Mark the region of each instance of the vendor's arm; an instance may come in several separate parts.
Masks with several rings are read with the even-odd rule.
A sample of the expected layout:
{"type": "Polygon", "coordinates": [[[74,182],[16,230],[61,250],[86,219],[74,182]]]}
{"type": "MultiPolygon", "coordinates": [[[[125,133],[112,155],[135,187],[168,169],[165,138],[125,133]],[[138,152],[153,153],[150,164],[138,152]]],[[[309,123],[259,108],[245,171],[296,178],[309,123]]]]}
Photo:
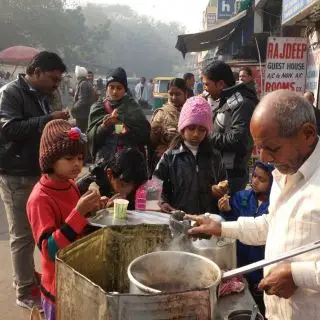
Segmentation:
{"type": "Polygon", "coordinates": [[[228,237],[240,240],[243,243],[249,245],[254,245],[256,246],[261,245],[265,245],[269,228],[269,224],[270,214],[266,215],[263,215],[256,218],[250,217],[239,217],[237,221],[231,222],[222,222],[221,231],[221,236],[228,237]]]}
{"type": "Polygon", "coordinates": [[[202,233],[210,235],[221,236],[237,239],[241,241],[242,243],[250,245],[264,245],[266,241],[268,231],[270,214],[268,215],[263,215],[256,218],[246,217],[240,217],[237,221],[231,222],[217,222],[212,219],[208,217],[186,215],[185,219],[189,219],[195,221],[198,226],[193,228],[189,230],[189,234],[197,234],[202,233]]]}
{"type": "Polygon", "coordinates": [[[316,261],[295,262],[291,263],[291,268],[293,280],[296,286],[299,287],[307,289],[311,289],[320,292],[320,260],[316,261]]]}

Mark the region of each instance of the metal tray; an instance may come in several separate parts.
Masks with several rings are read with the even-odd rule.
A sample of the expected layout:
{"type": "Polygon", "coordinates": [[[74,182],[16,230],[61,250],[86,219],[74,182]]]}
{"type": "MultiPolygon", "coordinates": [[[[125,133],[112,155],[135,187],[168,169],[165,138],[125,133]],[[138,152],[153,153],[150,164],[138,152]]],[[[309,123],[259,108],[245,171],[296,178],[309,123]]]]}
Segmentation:
{"type": "Polygon", "coordinates": [[[150,224],[164,224],[169,225],[169,215],[164,213],[153,211],[128,211],[127,219],[124,220],[120,219],[113,219],[113,208],[108,210],[104,209],[97,212],[94,216],[89,218],[89,223],[93,226],[99,227],[103,227],[115,225],[127,225],[150,224]]]}

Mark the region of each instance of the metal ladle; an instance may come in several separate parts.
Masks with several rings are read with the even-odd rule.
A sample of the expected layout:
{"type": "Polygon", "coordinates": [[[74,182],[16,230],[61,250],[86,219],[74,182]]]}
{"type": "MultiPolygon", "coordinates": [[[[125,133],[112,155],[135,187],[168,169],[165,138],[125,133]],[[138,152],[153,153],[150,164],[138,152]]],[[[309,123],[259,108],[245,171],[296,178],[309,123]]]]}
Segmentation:
{"type": "Polygon", "coordinates": [[[251,315],[250,320],[256,320],[256,316],[257,316],[259,310],[257,304],[253,305],[253,306],[251,315]]]}

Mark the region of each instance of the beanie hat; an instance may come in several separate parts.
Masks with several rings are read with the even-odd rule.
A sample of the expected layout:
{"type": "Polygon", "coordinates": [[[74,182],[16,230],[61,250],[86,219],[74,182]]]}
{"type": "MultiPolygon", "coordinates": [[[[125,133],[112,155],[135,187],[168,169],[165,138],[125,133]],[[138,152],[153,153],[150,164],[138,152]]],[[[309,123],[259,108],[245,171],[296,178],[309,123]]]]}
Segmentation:
{"type": "Polygon", "coordinates": [[[202,97],[197,96],[188,99],[185,103],[181,111],[178,125],[178,129],[180,133],[187,127],[191,125],[198,125],[205,128],[209,134],[212,130],[212,113],[211,108],[208,102],[202,97]]]}
{"type": "Polygon", "coordinates": [[[128,85],[127,80],[127,76],[126,72],[123,68],[119,67],[115,69],[107,76],[107,81],[106,88],[112,82],[117,82],[122,83],[125,88],[126,92],[127,90],[128,85]]]}
{"type": "Polygon", "coordinates": [[[40,145],[40,149],[39,160],[41,171],[45,173],[46,172],[53,167],[54,163],[61,158],[68,155],[74,155],[83,154],[85,157],[86,151],[86,144],[87,140],[85,135],[81,131],[78,127],[72,127],[67,121],[58,119],[60,120],[53,120],[46,124],[41,137],[40,145]]]}
{"type": "Polygon", "coordinates": [[[88,76],[88,72],[86,68],[78,66],[75,67],[75,72],[76,78],[86,78],[88,76]]]}

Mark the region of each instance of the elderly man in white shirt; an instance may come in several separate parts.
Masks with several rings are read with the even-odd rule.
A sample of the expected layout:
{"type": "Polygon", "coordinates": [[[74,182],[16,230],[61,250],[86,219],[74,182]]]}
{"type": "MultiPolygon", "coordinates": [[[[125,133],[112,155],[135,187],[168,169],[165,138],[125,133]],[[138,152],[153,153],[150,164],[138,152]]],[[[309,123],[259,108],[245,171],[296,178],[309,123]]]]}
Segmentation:
{"type": "MultiPolygon", "coordinates": [[[[269,214],[257,218],[241,217],[235,222],[224,222],[220,224],[208,218],[189,216],[189,218],[196,221],[199,226],[189,230],[190,234],[204,233],[235,238],[246,244],[253,245],[266,245],[265,258],[273,258],[282,253],[320,239],[320,144],[318,140],[315,115],[312,106],[299,95],[290,91],[280,90],[265,96],[257,107],[252,118],[250,128],[254,141],[260,153],[261,161],[272,163],[276,168],[270,198],[269,214]]],[[[320,254],[319,250],[287,260],[264,269],[264,278],[258,287],[265,291],[266,317],[270,320],[313,320],[320,319],[320,254]]]]}

